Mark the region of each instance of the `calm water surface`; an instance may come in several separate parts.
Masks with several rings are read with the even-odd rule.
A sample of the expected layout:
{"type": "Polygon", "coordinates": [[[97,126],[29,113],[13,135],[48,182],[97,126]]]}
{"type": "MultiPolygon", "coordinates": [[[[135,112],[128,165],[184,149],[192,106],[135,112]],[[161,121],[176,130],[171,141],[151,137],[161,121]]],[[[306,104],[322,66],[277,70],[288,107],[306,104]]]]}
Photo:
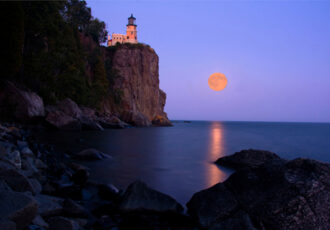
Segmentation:
{"type": "Polygon", "coordinates": [[[323,161],[330,162],[330,124],[324,123],[281,123],[259,122],[195,122],[189,123],[174,123],[174,127],[133,128],[121,130],[90,131],[80,132],[50,132],[42,135],[43,140],[56,145],[60,150],[71,151],[78,151],[85,148],[94,147],[114,157],[109,160],[85,163],[92,171],[91,178],[104,183],[111,183],[123,189],[134,180],[140,179],[146,182],[149,186],[172,196],[183,204],[187,202],[195,192],[209,187],[226,179],[232,171],[228,169],[218,167],[212,163],[218,158],[241,150],[250,148],[270,150],[287,159],[293,159],[299,157],[307,157],[323,161]]]}

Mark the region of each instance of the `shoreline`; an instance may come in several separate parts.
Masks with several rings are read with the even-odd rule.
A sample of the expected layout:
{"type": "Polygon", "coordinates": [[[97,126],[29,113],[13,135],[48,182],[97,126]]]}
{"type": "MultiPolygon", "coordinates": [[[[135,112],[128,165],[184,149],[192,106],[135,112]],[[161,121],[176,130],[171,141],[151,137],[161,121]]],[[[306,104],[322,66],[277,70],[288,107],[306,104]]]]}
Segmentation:
{"type": "MultiPolygon", "coordinates": [[[[219,159],[216,163],[236,170],[228,179],[211,187],[195,193],[187,204],[186,208],[171,197],[159,191],[154,190],[142,181],[132,182],[125,190],[120,190],[114,185],[94,182],[89,179],[90,169],[76,162],[91,161],[101,161],[110,157],[95,149],[88,149],[70,154],[56,151],[54,146],[43,145],[33,133],[33,129],[15,124],[1,124],[0,129],[2,150],[0,161],[0,194],[6,194],[8,200],[21,198],[27,200],[26,204],[22,201],[17,210],[9,208],[7,216],[0,222],[0,226],[5,226],[9,229],[18,229],[38,227],[42,229],[59,230],[65,225],[72,229],[162,229],[166,228],[171,229],[232,229],[243,224],[248,229],[263,229],[259,227],[273,223],[263,223],[270,217],[260,213],[256,216],[254,209],[263,209],[259,206],[255,207],[240,194],[241,190],[249,194],[250,190],[259,195],[253,199],[264,198],[261,202],[265,207],[272,208],[271,202],[267,197],[283,186],[287,189],[284,194],[291,190],[292,186],[300,186],[304,191],[318,193],[318,200],[330,198],[330,189],[322,187],[308,187],[312,180],[325,181],[330,180],[329,175],[323,173],[330,173],[330,164],[307,159],[284,160],[271,152],[254,150],[247,150],[219,159]],[[285,176],[293,171],[301,178],[297,181],[290,179],[278,180],[278,173],[285,176]],[[255,192],[259,189],[263,190],[269,186],[265,181],[264,177],[269,177],[279,185],[271,185],[272,189],[261,193],[255,192]],[[249,177],[242,179],[251,173],[257,177],[252,179],[252,183],[245,184],[245,180],[251,180],[249,177]],[[306,171],[317,175],[318,179],[303,176],[306,171]],[[236,207],[237,201],[246,203],[246,207],[236,207]],[[232,214],[223,216],[222,212],[232,214]],[[236,194],[234,199],[231,194],[236,194]],[[206,211],[203,207],[209,207],[206,211]],[[290,181],[290,186],[286,185],[290,181]]],[[[311,219],[313,226],[326,226],[330,225],[324,216],[328,212],[329,206],[315,201],[309,204],[323,207],[317,214],[321,219],[311,219]]],[[[281,226],[273,229],[289,229],[286,224],[290,223],[292,216],[282,213],[281,226]]],[[[304,208],[304,200],[297,201],[296,194],[291,199],[304,208]]],[[[304,222],[304,216],[299,216],[297,212],[294,216],[300,224],[304,222]]],[[[285,206],[289,204],[278,198],[276,206],[285,206]]]]}

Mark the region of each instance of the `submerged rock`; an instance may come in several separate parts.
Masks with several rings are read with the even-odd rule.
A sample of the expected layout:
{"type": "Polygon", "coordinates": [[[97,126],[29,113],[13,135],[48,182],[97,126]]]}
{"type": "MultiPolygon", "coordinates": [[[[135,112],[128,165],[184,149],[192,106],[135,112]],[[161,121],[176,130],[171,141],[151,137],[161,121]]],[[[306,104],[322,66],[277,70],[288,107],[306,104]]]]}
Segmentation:
{"type": "MultiPolygon", "coordinates": [[[[282,160],[272,153],[263,152],[264,156],[260,160],[244,161],[243,167],[231,175],[227,180],[201,192],[195,194],[188,203],[188,211],[202,226],[210,228],[221,229],[220,226],[232,226],[235,222],[244,224],[248,230],[253,228],[262,229],[288,230],[301,229],[330,229],[330,164],[322,163],[317,161],[306,159],[297,159],[290,161],[282,160]],[[260,162],[264,159],[264,163],[260,162]]],[[[247,151],[243,151],[239,154],[242,158],[236,157],[231,159],[237,159],[237,165],[241,165],[241,159],[247,159],[251,159],[251,152],[247,151]]]]}
{"type": "Polygon", "coordinates": [[[128,187],[124,194],[120,207],[121,210],[128,211],[146,210],[163,212],[166,211],[171,211],[180,213],[183,211],[183,207],[173,198],[167,195],[157,191],[150,188],[144,183],[140,181],[136,181],[128,186],[128,187]]]}
{"type": "Polygon", "coordinates": [[[110,156],[99,151],[91,148],[92,149],[87,149],[75,154],[74,155],[75,158],[81,160],[98,160],[111,158],[110,156]]]}

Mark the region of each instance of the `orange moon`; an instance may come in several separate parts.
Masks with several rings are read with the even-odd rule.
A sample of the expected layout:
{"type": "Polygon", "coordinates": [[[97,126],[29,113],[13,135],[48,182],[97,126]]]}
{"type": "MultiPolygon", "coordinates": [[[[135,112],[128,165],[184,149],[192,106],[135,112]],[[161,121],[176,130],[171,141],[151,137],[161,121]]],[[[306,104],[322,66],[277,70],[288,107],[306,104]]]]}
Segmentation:
{"type": "Polygon", "coordinates": [[[208,82],[208,84],[211,89],[215,91],[219,91],[223,90],[226,86],[228,81],[225,75],[221,73],[214,73],[209,77],[208,82]]]}

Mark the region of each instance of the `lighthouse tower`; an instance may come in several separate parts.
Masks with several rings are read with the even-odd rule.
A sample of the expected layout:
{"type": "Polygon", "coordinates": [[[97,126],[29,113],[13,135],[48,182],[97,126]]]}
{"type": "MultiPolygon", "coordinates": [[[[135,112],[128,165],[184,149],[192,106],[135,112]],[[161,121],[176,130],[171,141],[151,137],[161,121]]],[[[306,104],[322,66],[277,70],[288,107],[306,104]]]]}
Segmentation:
{"type": "Polygon", "coordinates": [[[126,42],[131,43],[137,43],[137,28],[136,30],[137,25],[135,23],[136,18],[132,16],[134,15],[132,13],[131,15],[128,19],[128,21],[126,33],[126,42]]]}

